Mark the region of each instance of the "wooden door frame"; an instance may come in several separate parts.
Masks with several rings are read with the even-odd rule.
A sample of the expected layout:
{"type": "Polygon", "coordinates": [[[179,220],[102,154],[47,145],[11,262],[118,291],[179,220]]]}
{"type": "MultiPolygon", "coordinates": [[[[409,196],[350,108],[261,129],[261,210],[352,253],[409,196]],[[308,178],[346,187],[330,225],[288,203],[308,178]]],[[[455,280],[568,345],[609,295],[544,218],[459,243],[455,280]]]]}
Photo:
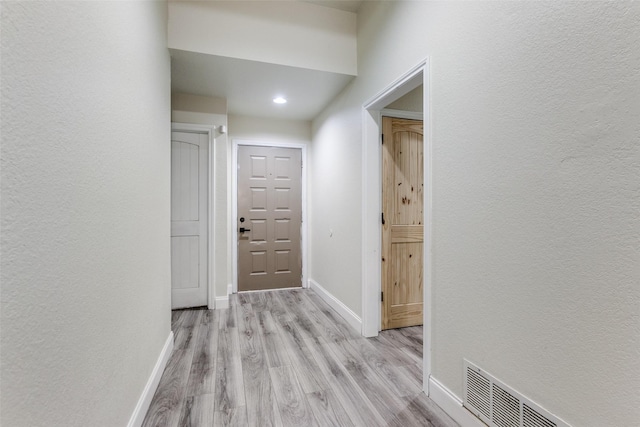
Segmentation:
{"type": "Polygon", "coordinates": [[[215,309],[215,291],[213,285],[213,264],[215,247],[213,243],[215,240],[215,215],[212,202],[215,196],[215,175],[213,172],[213,165],[215,165],[215,146],[216,126],[211,126],[185,123],[171,122],[171,132],[178,132],[206,134],[209,148],[208,169],[208,184],[207,229],[207,305],[208,309],[215,309]]]}
{"type": "Polygon", "coordinates": [[[388,105],[422,84],[424,89],[423,97],[424,149],[424,253],[423,266],[424,270],[423,321],[423,390],[429,395],[429,380],[431,376],[432,294],[432,156],[430,104],[430,64],[427,58],[390,84],[363,105],[362,112],[363,139],[362,160],[362,216],[362,334],[367,337],[377,336],[381,325],[381,305],[380,296],[382,287],[381,264],[382,161],[381,136],[383,109],[388,105]]]}
{"type": "Polygon", "coordinates": [[[232,250],[232,293],[238,293],[238,233],[235,231],[238,223],[237,200],[238,184],[237,186],[238,172],[238,146],[256,146],[280,148],[292,148],[301,150],[302,167],[301,176],[301,211],[302,215],[301,232],[301,267],[302,271],[301,286],[304,288],[309,288],[306,268],[307,264],[307,214],[306,210],[307,186],[306,172],[307,156],[307,145],[303,143],[295,143],[239,139],[232,139],[231,180],[231,212],[232,236],[231,240],[232,250]]]}

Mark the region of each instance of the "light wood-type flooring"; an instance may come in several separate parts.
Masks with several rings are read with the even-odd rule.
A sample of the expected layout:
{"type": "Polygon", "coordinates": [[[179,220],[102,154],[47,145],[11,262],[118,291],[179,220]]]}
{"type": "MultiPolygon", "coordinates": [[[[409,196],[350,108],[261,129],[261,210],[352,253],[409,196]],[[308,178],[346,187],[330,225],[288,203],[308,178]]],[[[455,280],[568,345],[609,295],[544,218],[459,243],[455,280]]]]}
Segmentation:
{"type": "Polygon", "coordinates": [[[422,392],[422,326],[385,331],[375,338],[363,338],[310,289],[232,294],[229,309],[217,310],[196,309],[173,311],[172,326],[175,336],[174,350],[168,363],[143,424],[147,427],[202,426],[353,426],[362,427],[385,426],[433,426],[452,427],[458,425],[422,392]]]}

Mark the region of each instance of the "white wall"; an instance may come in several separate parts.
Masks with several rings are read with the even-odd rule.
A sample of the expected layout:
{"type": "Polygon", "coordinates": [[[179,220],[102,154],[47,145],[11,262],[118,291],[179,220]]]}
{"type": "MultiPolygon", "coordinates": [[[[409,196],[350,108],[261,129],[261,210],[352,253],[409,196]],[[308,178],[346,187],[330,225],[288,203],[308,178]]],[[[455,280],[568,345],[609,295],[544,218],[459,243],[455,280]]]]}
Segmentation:
{"type": "Polygon", "coordinates": [[[238,139],[279,142],[308,144],[311,140],[311,122],[298,120],[282,120],[234,115],[229,115],[229,134],[231,139],[238,139]]]}
{"type": "Polygon", "coordinates": [[[310,278],[327,290],[359,316],[361,316],[361,261],[362,257],[361,238],[361,190],[362,186],[361,173],[361,103],[354,95],[353,84],[350,84],[329,109],[313,123],[313,141],[311,147],[310,163],[311,175],[309,182],[311,198],[309,208],[311,216],[309,234],[311,259],[309,269],[310,278]]]}
{"type": "Polygon", "coordinates": [[[1,425],[6,426],[124,426],[128,422],[170,332],[170,261],[169,238],[170,187],[170,65],[166,42],[166,2],[2,2],[1,147],[2,236],[1,241],[1,425]]]}
{"type": "Polygon", "coordinates": [[[309,3],[288,1],[281,2],[229,1],[178,1],[169,3],[169,48],[221,56],[351,75],[355,75],[357,71],[356,54],[356,13],[324,7],[309,3]]]}
{"type": "Polygon", "coordinates": [[[171,97],[172,122],[189,123],[208,125],[215,125],[216,119],[215,115],[227,116],[227,100],[223,98],[204,96],[176,92],[172,92],[171,97]]]}
{"type": "Polygon", "coordinates": [[[314,122],[310,212],[316,212],[311,225],[311,277],[357,313],[361,313],[361,231],[361,110],[362,104],[423,59],[430,56],[433,166],[433,234],[432,375],[461,398],[463,393],[462,362],[466,357],[574,426],[634,426],[640,418],[637,396],[640,391],[640,286],[640,188],[640,130],[637,119],[640,115],[640,31],[640,6],[634,3],[500,2],[365,2],[360,10],[358,26],[359,76],[314,122]]]}
{"type": "Polygon", "coordinates": [[[418,112],[423,112],[424,90],[424,86],[420,85],[400,98],[386,106],[385,108],[399,110],[403,111],[418,112]]]}

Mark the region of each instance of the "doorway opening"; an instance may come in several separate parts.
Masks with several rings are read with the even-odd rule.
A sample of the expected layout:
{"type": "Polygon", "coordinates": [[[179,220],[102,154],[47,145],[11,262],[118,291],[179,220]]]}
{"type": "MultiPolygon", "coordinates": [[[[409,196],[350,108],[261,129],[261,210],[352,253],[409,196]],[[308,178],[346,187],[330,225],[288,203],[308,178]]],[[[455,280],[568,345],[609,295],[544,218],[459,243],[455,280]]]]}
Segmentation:
{"type": "Polygon", "coordinates": [[[430,348],[431,338],[430,320],[431,306],[431,193],[431,156],[429,110],[429,65],[427,59],[399,78],[363,105],[363,179],[362,268],[362,331],[364,336],[370,337],[377,336],[381,328],[382,254],[382,146],[381,136],[383,115],[422,120],[424,124],[423,201],[423,210],[424,238],[422,255],[423,281],[423,389],[428,394],[431,360],[430,348]],[[422,94],[422,111],[397,112],[397,101],[416,90],[422,94]]]}
{"type": "MultiPolygon", "coordinates": [[[[402,114],[394,114],[383,110],[382,125],[382,204],[381,261],[382,265],[381,286],[382,295],[381,314],[381,330],[419,326],[423,326],[423,267],[424,233],[423,198],[424,194],[423,165],[424,158],[423,147],[423,120],[396,117],[402,114]]],[[[421,95],[416,97],[417,105],[407,107],[422,112],[422,85],[415,89],[421,95]]],[[[408,97],[411,92],[398,101],[408,97]]]]}
{"type": "Polygon", "coordinates": [[[232,151],[231,203],[232,211],[231,223],[236,226],[232,233],[232,292],[300,287],[307,288],[306,263],[306,174],[304,166],[306,162],[306,144],[280,143],[250,140],[234,140],[232,151]]]}

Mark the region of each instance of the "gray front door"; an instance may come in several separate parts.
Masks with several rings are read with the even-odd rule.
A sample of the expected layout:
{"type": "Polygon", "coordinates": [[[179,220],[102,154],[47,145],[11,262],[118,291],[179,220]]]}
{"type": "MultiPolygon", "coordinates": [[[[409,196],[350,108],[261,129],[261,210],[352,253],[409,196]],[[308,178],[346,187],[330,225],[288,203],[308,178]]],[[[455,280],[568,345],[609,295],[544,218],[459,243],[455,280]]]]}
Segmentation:
{"type": "Polygon", "coordinates": [[[302,287],[301,247],[301,219],[302,215],[301,200],[301,149],[289,148],[254,146],[238,146],[238,219],[237,223],[238,241],[238,291],[302,287]]]}

